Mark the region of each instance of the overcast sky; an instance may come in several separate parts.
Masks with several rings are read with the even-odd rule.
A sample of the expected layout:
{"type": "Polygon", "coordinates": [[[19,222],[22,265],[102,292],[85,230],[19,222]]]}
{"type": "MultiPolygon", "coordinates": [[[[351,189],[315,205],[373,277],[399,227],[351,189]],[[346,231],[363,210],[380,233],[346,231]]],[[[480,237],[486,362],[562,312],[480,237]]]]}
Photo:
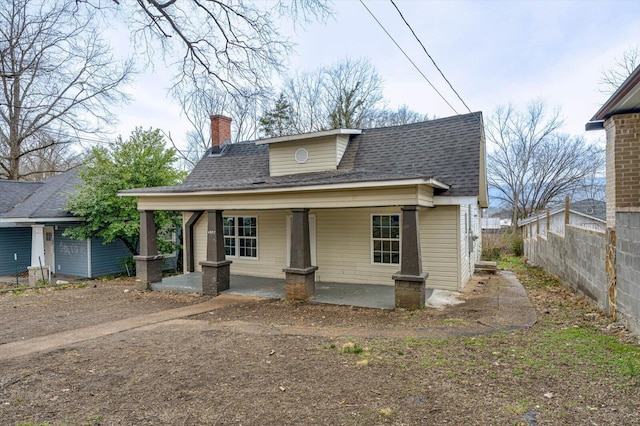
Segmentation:
{"type": "MultiPolygon", "coordinates": [[[[487,118],[498,106],[510,103],[523,108],[530,99],[542,98],[551,108],[561,107],[567,133],[582,135],[586,123],[607,98],[598,90],[601,71],[613,65],[625,49],[640,43],[640,1],[409,1],[395,0],[399,8],[438,65],[472,111],[482,111],[487,118]]],[[[287,59],[290,73],[333,64],[345,58],[368,58],[376,67],[385,84],[384,95],[392,107],[404,104],[419,112],[442,117],[456,114],[436,93],[396,47],[358,0],[338,0],[333,3],[335,16],[326,23],[313,23],[295,31],[289,26],[281,28],[297,45],[296,53],[287,59]]],[[[159,128],[171,133],[176,141],[181,141],[189,128],[179,109],[166,95],[170,75],[160,66],[138,77],[130,91],[135,100],[121,111],[117,133],[127,137],[135,126],[159,128]]],[[[441,77],[415,40],[390,2],[365,0],[366,4],[427,77],[460,114],[467,111],[441,77]]],[[[604,138],[602,132],[589,132],[589,139],[604,138]]]]}

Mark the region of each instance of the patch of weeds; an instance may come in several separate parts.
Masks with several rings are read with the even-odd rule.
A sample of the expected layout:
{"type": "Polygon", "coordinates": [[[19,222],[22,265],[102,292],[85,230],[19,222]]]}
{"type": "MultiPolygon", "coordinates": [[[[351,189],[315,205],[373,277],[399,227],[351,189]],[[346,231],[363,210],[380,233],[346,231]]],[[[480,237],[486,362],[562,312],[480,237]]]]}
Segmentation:
{"type": "Polygon", "coordinates": [[[574,364],[578,367],[585,365],[590,365],[602,370],[612,370],[621,375],[636,379],[640,378],[640,348],[634,345],[623,344],[614,337],[590,328],[578,327],[556,330],[550,330],[545,333],[546,341],[544,346],[548,345],[554,354],[565,362],[574,364]]]}
{"type": "Polygon", "coordinates": [[[57,285],[53,287],[55,291],[56,290],[73,289],[85,288],[88,287],[88,283],[84,282],[79,282],[81,283],[70,283],[57,285]]]}
{"type": "Polygon", "coordinates": [[[20,422],[15,425],[17,426],[50,426],[49,423],[45,422],[41,423],[27,422],[20,422]]]}
{"type": "Polygon", "coordinates": [[[505,409],[511,414],[516,416],[520,416],[523,415],[528,412],[528,411],[527,407],[523,406],[522,403],[517,403],[515,404],[509,404],[505,406],[505,409]]]}
{"type": "Polygon", "coordinates": [[[447,318],[442,320],[442,323],[446,325],[464,325],[468,323],[466,320],[458,318],[447,318]]]}
{"type": "Polygon", "coordinates": [[[480,338],[471,337],[464,340],[464,344],[467,346],[477,348],[487,348],[487,344],[485,340],[480,338]]]}
{"type": "Polygon", "coordinates": [[[103,420],[104,420],[104,416],[100,414],[95,414],[88,419],[86,423],[86,426],[93,426],[100,425],[103,420]]]}
{"type": "Polygon", "coordinates": [[[497,260],[497,265],[499,269],[508,270],[523,270],[527,268],[523,258],[516,256],[507,256],[503,255],[497,260]]]}
{"type": "Polygon", "coordinates": [[[342,346],[342,352],[344,353],[357,354],[361,354],[364,350],[361,346],[356,343],[350,342],[346,343],[342,346]]]}

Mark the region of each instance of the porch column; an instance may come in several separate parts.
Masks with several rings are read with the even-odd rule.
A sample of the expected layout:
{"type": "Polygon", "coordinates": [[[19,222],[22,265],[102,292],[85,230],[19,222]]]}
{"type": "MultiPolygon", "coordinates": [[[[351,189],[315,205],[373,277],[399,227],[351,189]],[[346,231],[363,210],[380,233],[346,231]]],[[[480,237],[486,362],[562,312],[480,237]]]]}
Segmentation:
{"type": "Polygon", "coordinates": [[[207,259],[198,263],[202,266],[202,292],[206,295],[217,295],[222,291],[229,289],[230,275],[230,267],[231,261],[226,260],[225,255],[223,221],[223,210],[208,210],[207,214],[208,229],[207,232],[207,259]]]}
{"type": "Polygon", "coordinates": [[[402,207],[401,262],[401,270],[392,276],[395,281],[395,306],[400,308],[417,309],[424,307],[426,298],[432,294],[432,289],[426,290],[425,283],[428,273],[422,271],[422,264],[419,229],[418,206],[413,205],[402,207]]]}
{"type": "Polygon", "coordinates": [[[154,211],[150,211],[140,210],[140,250],[139,255],[134,256],[136,263],[136,289],[141,290],[146,290],[150,289],[150,283],[162,282],[162,264],[163,256],[158,254],[156,230],[154,218],[154,211]]]}
{"type": "Polygon", "coordinates": [[[31,225],[32,232],[31,255],[31,264],[28,268],[29,278],[29,286],[35,286],[41,280],[43,281],[47,279],[49,273],[44,252],[44,225],[40,224],[31,225]]]}
{"type": "Polygon", "coordinates": [[[290,264],[288,268],[283,269],[286,275],[285,283],[286,289],[286,298],[290,300],[306,300],[313,296],[315,292],[315,272],[318,268],[311,264],[311,250],[309,228],[309,209],[306,208],[302,209],[292,209],[291,242],[290,264]]]}

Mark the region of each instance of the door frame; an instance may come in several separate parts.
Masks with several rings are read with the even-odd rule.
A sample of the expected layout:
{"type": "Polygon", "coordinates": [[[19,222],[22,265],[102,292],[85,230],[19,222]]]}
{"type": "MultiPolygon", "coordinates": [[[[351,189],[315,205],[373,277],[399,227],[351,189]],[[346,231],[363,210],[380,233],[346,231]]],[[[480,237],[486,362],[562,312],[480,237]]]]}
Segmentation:
{"type": "Polygon", "coordinates": [[[43,240],[45,259],[45,263],[48,266],[50,273],[55,274],[56,270],[55,265],[55,232],[54,226],[44,226],[43,231],[43,240]],[[48,239],[49,234],[51,238],[48,239]]]}

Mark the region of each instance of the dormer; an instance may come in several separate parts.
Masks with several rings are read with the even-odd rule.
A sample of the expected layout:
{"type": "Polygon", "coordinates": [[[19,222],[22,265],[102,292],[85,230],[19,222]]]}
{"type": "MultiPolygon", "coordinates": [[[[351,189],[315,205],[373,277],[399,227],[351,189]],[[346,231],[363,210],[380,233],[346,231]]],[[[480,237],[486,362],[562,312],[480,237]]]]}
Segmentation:
{"type": "Polygon", "coordinates": [[[357,135],[363,132],[357,129],[332,129],[334,130],[321,131],[303,134],[270,138],[256,141],[256,145],[268,144],[269,148],[269,168],[270,176],[279,176],[293,174],[336,170],[345,152],[351,135],[357,135]]]}

